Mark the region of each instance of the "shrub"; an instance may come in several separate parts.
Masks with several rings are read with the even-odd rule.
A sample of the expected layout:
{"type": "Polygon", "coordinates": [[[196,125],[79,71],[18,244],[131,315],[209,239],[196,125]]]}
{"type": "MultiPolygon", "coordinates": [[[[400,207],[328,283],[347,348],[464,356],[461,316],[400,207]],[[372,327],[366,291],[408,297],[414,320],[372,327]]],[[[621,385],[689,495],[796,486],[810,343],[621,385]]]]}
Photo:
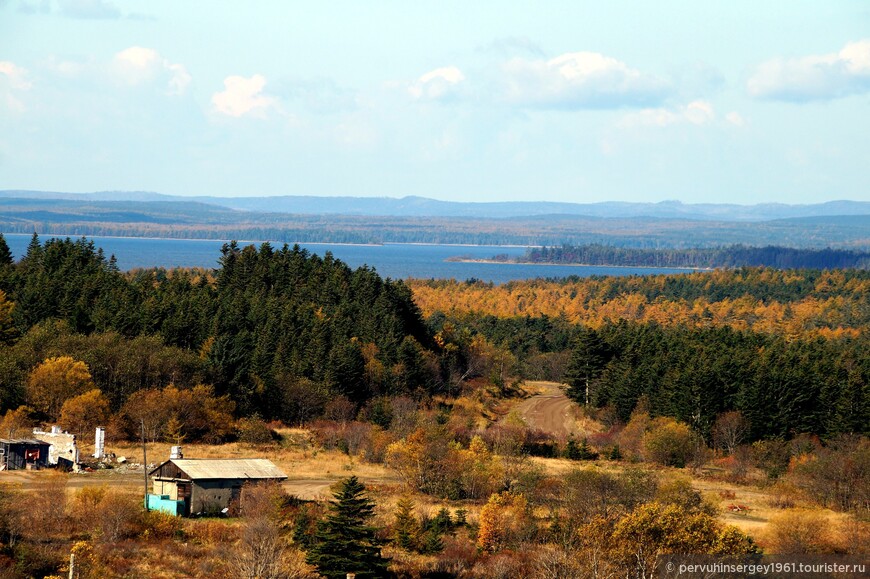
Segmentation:
{"type": "Polygon", "coordinates": [[[835,552],[836,548],[830,520],[822,514],[817,512],[795,509],[790,509],[771,518],[767,528],[767,534],[770,551],[777,554],[822,554],[835,552]]]}
{"type": "Polygon", "coordinates": [[[179,539],[185,537],[183,518],[161,511],[149,511],[144,514],[142,522],[143,530],[142,537],[148,539],[179,539]]]}
{"type": "Polygon", "coordinates": [[[274,441],[274,437],[272,431],[265,422],[255,415],[255,416],[240,419],[237,423],[237,429],[239,441],[251,445],[263,445],[268,444],[274,441]]]}
{"type": "Polygon", "coordinates": [[[686,465],[695,453],[698,439],[687,424],[665,417],[661,417],[652,421],[649,428],[642,437],[643,454],[648,459],[663,465],[681,468],[686,465]]]}
{"type": "Polygon", "coordinates": [[[143,512],[138,499],[132,496],[114,491],[108,493],[100,503],[96,515],[95,521],[102,540],[107,543],[115,543],[122,539],[133,536],[141,529],[143,512]]]}
{"type": "Polygon", "coordinates": [[[239,528],[233,524],[225,520],[207,519],[189,519],[184,522],[184,530],[188,537],[195,543],[206,545],[216,545],[231,544],[238,540],[239,528]]]}
{"type": "Polygon", "coordinates": [[[779,440],[767,440],[763,441],[757,441],[752,444],[752,456],[757,467],[764,471],[770,480],[775,480],[785,473],[790,462],[791,456],[791,447],[787,442],[779,440]]]}

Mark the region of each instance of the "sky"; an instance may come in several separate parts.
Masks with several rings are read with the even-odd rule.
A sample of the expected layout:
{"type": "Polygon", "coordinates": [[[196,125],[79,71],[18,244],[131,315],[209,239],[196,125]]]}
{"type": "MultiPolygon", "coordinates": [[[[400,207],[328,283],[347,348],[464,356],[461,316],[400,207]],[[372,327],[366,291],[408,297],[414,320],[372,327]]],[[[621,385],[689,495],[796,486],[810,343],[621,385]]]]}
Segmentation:
{"type": "Polygon", "coordinates": [[[177,195],[257,196],[288,195],[423,197],[457,201],[681,201],[689,203],[815,203],[840,199],[870,201],[870,8],[867,1],[654,1],[400,1],[0,0],[0,188],[83,192],[113,190],[153,191],[177,195]]]}

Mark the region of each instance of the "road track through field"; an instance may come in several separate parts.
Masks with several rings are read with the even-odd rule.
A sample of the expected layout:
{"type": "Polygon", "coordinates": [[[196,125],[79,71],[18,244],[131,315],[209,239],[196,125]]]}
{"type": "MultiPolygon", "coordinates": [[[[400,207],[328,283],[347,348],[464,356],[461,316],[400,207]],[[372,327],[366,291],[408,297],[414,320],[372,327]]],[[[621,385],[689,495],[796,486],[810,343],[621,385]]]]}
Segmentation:
{"type": "Polygon", "coordinates": [[[540,382],[527,382],[527,386],[535,387],[539,392],[516,405],[516,411],[529,427],[538,429],[559,438],[579,433],[576,416],[577,407],[575,403],[566,396],[563,390],[564,386],[558,383],[538,381],[540,382]]]}

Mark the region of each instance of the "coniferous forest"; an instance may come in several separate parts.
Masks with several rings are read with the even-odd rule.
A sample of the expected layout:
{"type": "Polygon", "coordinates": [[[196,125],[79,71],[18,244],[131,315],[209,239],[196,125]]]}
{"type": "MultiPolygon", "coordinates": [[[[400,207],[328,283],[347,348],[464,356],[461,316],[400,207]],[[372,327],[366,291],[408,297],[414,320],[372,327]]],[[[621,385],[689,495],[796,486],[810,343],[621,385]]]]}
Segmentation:
{"type": "Polygon", "coordinates": [[[303,400],[326,398],[329,394],[343,395],[359,405],[375,395],[439,388],[438,370],[429,363],[431,337],[407,287],[400,281],[384,280],[367,268],[353,270],[327,253],[323,258],[296,247],[225,245],[216,271],[179,271],[152,270],[123,273],[88,240],[51,240],[41,244],[36,235],[22,260],[14,265],[8,255],[0,269],[0,285],[7,308],[0,311],[5,353],[1,377],[4,409],[26,403],[25,379],[36,363],[53,356],[70,355],[87,363],[99,388],[117,410],[136,390],[174,385],[182,387],[206,382],[235,403],[240,414],[288,420],[306,418],[303,400]]]}

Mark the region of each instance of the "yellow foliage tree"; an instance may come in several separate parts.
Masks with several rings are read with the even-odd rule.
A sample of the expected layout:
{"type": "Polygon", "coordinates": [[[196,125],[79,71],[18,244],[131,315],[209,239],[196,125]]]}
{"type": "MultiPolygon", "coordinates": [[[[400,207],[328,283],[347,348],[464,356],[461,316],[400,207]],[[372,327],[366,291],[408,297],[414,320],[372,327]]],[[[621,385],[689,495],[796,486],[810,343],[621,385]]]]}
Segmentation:
{"type": "Polygon", "coordinates": [[[36,410],[45,414],[52,420],[56,420],[59,416],[63,404],[69,399],[92,389],[94,384],[87,365],[68,356],[63,356],[47,359],[32,370],[27,380],[27,396],[31,404],[36,410]]]}
{"type": "Polygon", "coordinates": [[[4,291],[0,290],[0,345],[11,343],[17,335],[17,330],[13,322],[12,313],[15,305],[13,301],[8,300],[4,291]]]}
{"type": "Polygon", "coordinates": [[[33,417],[34,410],[30,407],[26,406],[21,406],[15,410],[8,410],[0,423],[0,436],[8,438],[25,438],[29,435],[36,423],[33,417]]]}
{"type": "Polygon", "coordinates": [[[734,527],[721,525],[713,516],[705,513],[688,511],[676,504],[664,505],[655,502],[642,505],[624,517],[615,525],[612,536],[613,555],[627,568],[629,576],[646,577],[655,577],[658,554],[678,554],[740,555],[759,552],[757,547],[749,537],[734,527]]]}
{"type": "Polygon", "coordinates": [[[527,501],[522,494],[515,494],[508,491],[491,495],[486,505],[481,509],[479,521],[479,529],[477,541],[477,548],[481,551],[494,552],[520,544],[522,540],[533,532],[533,527],[527,501]]]}
{"type": "Polygon", "coordinates": [[[95,427],[105,425],[110,417],[110,405],[108,400],[99,389],[92,389],[85,393],[68,399],[62,406],[59,422],[62,427],[70,432],[86,438],[94,434],[95,427]]]}

